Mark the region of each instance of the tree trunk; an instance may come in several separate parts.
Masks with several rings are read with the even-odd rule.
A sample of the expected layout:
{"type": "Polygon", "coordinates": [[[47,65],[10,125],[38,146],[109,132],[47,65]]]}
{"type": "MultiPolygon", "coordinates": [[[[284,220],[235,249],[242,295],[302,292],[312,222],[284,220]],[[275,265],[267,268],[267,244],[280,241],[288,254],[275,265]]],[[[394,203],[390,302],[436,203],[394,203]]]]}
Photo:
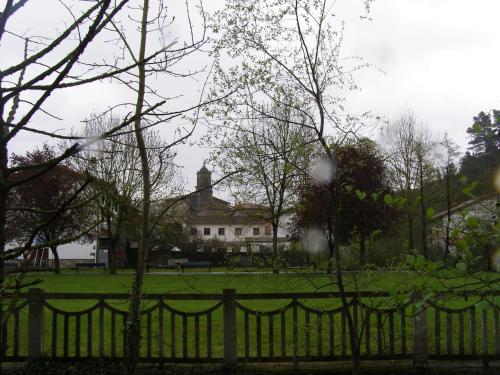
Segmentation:
{"type": "Polygon", "coordinates": [[[329,247],[329,252],[327,266],[326,273],[328,274],[332,274],[333,263],[334,257],[334,249],[329,247]]]}
{"type": "Polygon", "coordinates": [[[119,234],[118,232],[119,224],[117,224],[117,228],[114,235],[111,229],[111,221],[108,217],[107,222],[107,233],[110,240],[110,245],[108,251],[108,262],[109,274],[113,275],[116,274],[116,251],[118,246],[119,240],[119,234]]]}
{"type": "Polygon", "coordinates": [[[408,206],[407,220],[408,228],[408,246],[410,251],[414,251],[415,247],[413,228],[413,209],[412,204],[410,204],[412,197],[412,192],[411,185],[407,184],[405,187],[405,196],[408,206]]]}
{"type": "Polygon", "coordinates": [[[345,316],[349,332],[349,338],[351,349],[351,360],[352,366],[351,373],[354,375],[358,375],[360,370],[360,349],[358,333],[356,328],[354,325],[353,317],[349,309],[349,302],[346,296],[341,263],[340,248],[338,239],[340,238],[340,230],[338,208],[335,204],[334,211],[335,218],[333,222],[328,218],[328,229],[329,233],[328,238],[328,244],[330,252],[333,252],[335,261],[336,271],[335,275],[343,311],[345,316]]]}
{"type": "Polygon", "coordinates": [[[451,209],[451,200],[450,175],[450,171],[449,164],[446,169],[446,193],[447,215],[446,229],[445,238],[445,249],[443,257],[443,261],[445,262],[446,261],[449,254],[450,236],[451,209]]]}
{"type": "MultiPolygon", "coordinates": [[[[4,144],[4,135],[7,131],[6,125],[1,122],[2,117],[0,112],[0,337],[4,337],[3,331],[4,327],[3,321],[5,312],[4,309],[5,302],[3,297],[4,295],[5,269],[4,262],[6,235],[6,214],[8,207],[8,200],[7,181],[8,175],[7,171],[8,153],[7,147],[4,144]]],[[[6,347],[1,339],[0,348],[0,375],[2,370],[6,347]]]]}
{"type": "Polygon", "coordinates": [[[423,165],[423,161],[421,158],[418,163],[420,164],[419,169],[420,200],[421,214],[421,230],[422,250],[422,254],[427,261],[428,259],[427,233],[427,227],[426,208],[424,198],[424,188],[423,165]]]}
{"type": "Polygon", "coordinates": [[[366,241],[364,233],[361,232],[360,235],[360,239],[359,243],[360,249],[360,268],[362,269],[363,265],[364,267],[366,254],[365,245],[366,241]]]}
{"type": "Polygon", "coordinates": [[[333,226],[337,224],[335,223],[331,223],[331,218],[327,219],[329,227],[328,228],[329,233],[328,234],[329,239],[328,246],[328,259],[326,273],[328,274],[332,274],[332,271],[335,254],[335,246],[338,246],[338,238],[333,237],[333,239],[330,238],[332,235],[335,236],[333,232],[334,228],[333,226]],[[330,240],[333,241],[330,245],[330,240]]]}
{"type": "Polygon", "coordinates": [[[145,261],[149,246],[149,239],[150,235],[149,231],[151,186],[147,151],[142,132],[142,119],[141,115],[143,111],[146,84],[145,59],[148,20],[149,0],[144,0],[143,4],[141,26],[141,34],[138,69],[139,70],[137,98],[135,110],[134,132],[136,137],[141,161],[141,170],[143,181],[142,221],[141,226],[141,235],[138,253],[137,266],[133,283],[131,295],[127,331],[127,348],[126,365],[128,375],[135,375],[137,372],[137,366],[139,359],[141,335],[141,303],[145,261]]]}
{"type": "Polygon", "coordinates": [[[116,251],[117,249],[116,240],[115,238],[112,242],[111,240],[111,245],[108,251],[108,264],[109,274],[111,275],[115,275],[116,273],[116,251]]]}
{"type": "Polygon", "coordinates": [[[58,275],[60,274],[60,261],[57,249],[57,245],[55,246],[50,246],[50,249],[54,257],[54,273],[58,275]]]}
{"type": "Polygon", "coordinates": [[[485,248],[486,264],[488,273],[493,271],[492,256],[492,248],[490,244],[486,244],[484,248],[485,248]]]}
{"type": "Polygon", "coordinates": [[[278,260],[279,262],[278,245],[278,227],[277,223],[272,225],[273,237],[273,244],[272,242],[273,250],[273,273],[278,275],[279,271],[279,267],[278,260]]]}
{"type": "Polygon", "coordinates": [[[415,246],[414,245],[413,226],[413,215],[410,213],[407,214],[408,222],[408,242],[409,250],[414,250],[415,246]]]}

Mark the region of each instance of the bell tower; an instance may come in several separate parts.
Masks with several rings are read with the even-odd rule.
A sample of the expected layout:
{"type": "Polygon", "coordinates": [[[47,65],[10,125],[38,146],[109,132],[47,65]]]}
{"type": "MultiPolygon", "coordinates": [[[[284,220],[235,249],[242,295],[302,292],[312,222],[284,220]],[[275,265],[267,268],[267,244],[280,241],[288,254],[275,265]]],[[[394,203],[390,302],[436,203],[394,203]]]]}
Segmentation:
{"type": "Polygon", "coordinates": [[[211,199],[213,194],[211,184],[212,184],[211,179],[211,172],[206,168],[205,163],[197,173],[197,181],[196,190],[198,190],[205,189],[199,193],[202,199],[205,200],[209,200],[211,199]]]}

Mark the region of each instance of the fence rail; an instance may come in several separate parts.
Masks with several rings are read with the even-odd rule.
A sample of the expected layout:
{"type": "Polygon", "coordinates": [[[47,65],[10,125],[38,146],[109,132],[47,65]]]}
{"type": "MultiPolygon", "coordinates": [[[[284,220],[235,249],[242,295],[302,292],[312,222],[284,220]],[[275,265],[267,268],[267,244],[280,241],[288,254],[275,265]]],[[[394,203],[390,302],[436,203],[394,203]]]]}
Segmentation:
{"type": "MultiPolygon", "coordinates": [[[[467,302],[464,297],[441,294],[423,304],[415,295],[412,300],[396,303],[386,292],[346,292],[348,300],[347,310],[341,305],[339,293],[280,293],[238,294],[231,288],[217,294],[143,294],[141,360],[147,362],[218,362],[231,365],[241,362],[320,361],[349,360],[354,351],[351,347],[351,334],[356,336],[361,359],[381,360],[390,359],[413,359],[414,365],[425,366],[429,359],[441,359],[482,360],[486,366],[491,360],[500,360],[499,306],[495,304],[493,296],[499,296],[500,292],[469,294],[467,302]],[[487,308],[478,309],[475,302],[481,298],[490,302],[487,308]]],[[[46,356],[56,360],[71,360],[92,358],[121,359],[125,354],[128,294],[74,293],[46,293],[40,289],[32,289],[15,297],[18,305],[13,305],[3,327],[2,345],[6,360],[17,361],[46,356]]]]}

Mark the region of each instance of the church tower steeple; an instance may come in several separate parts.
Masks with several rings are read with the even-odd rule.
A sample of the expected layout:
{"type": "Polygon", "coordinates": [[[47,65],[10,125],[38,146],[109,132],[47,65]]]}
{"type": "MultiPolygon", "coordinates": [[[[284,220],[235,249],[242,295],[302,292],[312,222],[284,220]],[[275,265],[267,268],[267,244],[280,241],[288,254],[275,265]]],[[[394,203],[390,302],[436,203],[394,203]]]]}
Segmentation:
{"type": "Polygon", "coordinates": [[[205,200],[209,200],[211,199],[213,195],[211,178],[211,171],[209,171],[206,167],[204,163],[202,167],[197,173],[197,181],[196,190],[198,190],[205,189],[199,193],[201,197],[205,200]]]}

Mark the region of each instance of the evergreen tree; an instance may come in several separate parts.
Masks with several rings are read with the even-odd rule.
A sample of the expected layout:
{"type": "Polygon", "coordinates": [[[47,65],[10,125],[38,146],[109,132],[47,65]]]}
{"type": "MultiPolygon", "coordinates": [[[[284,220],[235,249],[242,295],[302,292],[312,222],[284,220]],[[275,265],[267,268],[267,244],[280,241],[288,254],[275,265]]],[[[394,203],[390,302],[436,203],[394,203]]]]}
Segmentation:
{"type": "Polygon", "coordinates": [[[474,124],[466,130],[470,138],[468,151],[462,159],[461,164],[460,172],[471,181],[477,181],[478,183],[476,194],[487,194],[494,191],[493,180],[500,164],[500,111],[493,109],[492,114],[481,112],[474,119],[474,124]]]}

